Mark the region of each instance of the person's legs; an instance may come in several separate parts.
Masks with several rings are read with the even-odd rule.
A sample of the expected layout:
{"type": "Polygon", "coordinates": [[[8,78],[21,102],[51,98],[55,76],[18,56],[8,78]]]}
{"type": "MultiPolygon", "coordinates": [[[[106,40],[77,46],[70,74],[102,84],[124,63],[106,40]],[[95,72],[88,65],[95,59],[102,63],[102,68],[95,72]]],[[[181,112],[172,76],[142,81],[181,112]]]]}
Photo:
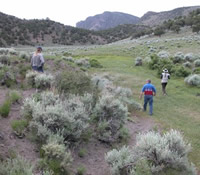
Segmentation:
{"type": "Polygon", "coordinates": [[[38,67],[38,72],[42,72],[43,74],[43,67],[41,66],[42,67],[38,67]]]}
{"type": "Polygon", "coordinates": [[[37,66],[32,66],[32,69],[35,71],[37,71],[38,67],[37,69],[37,66]]]}
{"type": "Polygon", "coordinates": [[[162,83],[162,89],[163,95],[166,95],[166,87],[167,83],[162,83]]]}
{"type": "Polygon", "coordinates": [[[144,97],[144,103],[143,110],[146,111],[148,100],[148,98],[145,94],[144,97]]]}
{"type": "Polygon", "coordinates": [[[153,113],[153,96],[150,96],[149,99],[149,115],[152,115],[153,113]]]}

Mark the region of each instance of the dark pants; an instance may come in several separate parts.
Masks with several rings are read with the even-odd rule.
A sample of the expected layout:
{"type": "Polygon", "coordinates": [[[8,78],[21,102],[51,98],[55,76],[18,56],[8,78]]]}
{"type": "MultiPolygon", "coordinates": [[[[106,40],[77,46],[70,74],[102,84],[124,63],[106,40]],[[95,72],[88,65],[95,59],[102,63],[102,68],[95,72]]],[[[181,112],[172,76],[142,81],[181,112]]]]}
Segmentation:
{"type": "Polygon", "coordinates": [[[38,72],[45,72],[43,70],[43,66],[39,67],[36,66],[32,66],[32,69],[38,72]]]}
{"type": "Polygon", "coordinates": [[[161,83],[162,85],[162,91],[165,96],[166,94],[166,89],[167,83],[161,83]]]}
{"type": "Polygon", "coordinates": [[[153,96],[151,95],[144,95],[144,108],[143,108],[145,112],[146,110],[148,102],[149,104],[149,115],[152,115],[153,113],[153,96]]]}

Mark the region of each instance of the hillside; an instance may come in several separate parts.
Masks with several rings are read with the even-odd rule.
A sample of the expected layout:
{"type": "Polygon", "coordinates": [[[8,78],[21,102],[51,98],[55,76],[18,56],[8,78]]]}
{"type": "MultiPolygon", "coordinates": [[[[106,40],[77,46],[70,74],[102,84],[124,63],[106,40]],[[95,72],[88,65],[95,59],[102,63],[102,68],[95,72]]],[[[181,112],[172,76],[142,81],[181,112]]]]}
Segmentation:
{"type": "MultiPolygon", "coordinates": [[[[49,19],[37,20],[38,19],[30,20],[20,19],[13,16],[7,15],[0,12],[0,47],[6,47],[28,45],[32,46],[39,45],[49,46],[56,45],[101,45],[110,43],[128,38],[138,38],[145,35],[153,34],[160,36],[168,30],[179,33],[180,27],[187,26],[191,26],[193,32],[199,32],[200,25],[199,24],[199,11],[194,11],[187,16],[179,16],[182,15],[186,15],[194,9],[199,7],[186,7],[184,8],[178,8],[171,11],[157,13],[153,12],[149,12],[142,17],[140,24],[120,24],[115,27],[104,30],[96,31],[66,26],[57,22],[53,21],[49,19]],[[161,26],[156,29],[151,25],[157,25],[158,24],[161,26]],[[174,21],[172,19],[178,16],[174,21]],[[164,20],[165,24],[162,23],[164,20]]],[[[106,19],[101,18],[103,22],[102,25],[106,21],[106,25],[117,23],[118,19],[127,23],[131,21],[138,21],[138,19],[130,15],[122,13],[113,12],[110,18],[110,12],[105,12],[104,15],[106,19]],[[110,20],[112,22],[107,22],[110,20]]]]}
{"type": "Polygon", "coordinates": [[[118,12],[111,12],[105,11],[107,12],[93,16],[88,17],[86,20],[78,22],[76,25],[76,27],[85,29],[97,31],[101,30],[105,30],[111,28],[113,28],[119,25],[124,24],[137,24],[139,20],[139,17],[134,16],[129,14],[118,12]]]}
{"type": "Polygon", "coordinates": [[[174,9],[169,11],[159,12],[152,12],[150,11],[143,15],[140,19],[139,24],[143,24],[145,25],[152,26],[159,25],[165,21],[170,20],[168,19],[173,19],[180,16],[187,16],[190,12],[199,8],[200,8],[200,6],[193,6],[189,7],[183,7],[174,9]]]}
{"type": "Polygon", "coordinates": [[[64,25],[54,21],[48,20],[50,19],[42,20],[36,20],[38,19],[30,20],[24,20],[8,15],[1,13],[0,14],[0,36],[1,34],[0,43],[0,47],[4,46],[27,45],[39,45],[37,44],[46,45],[50,45],[54,44],[54,45],[58,44],[63,45],[94,44],[104,44],[108,42],[103,38],[103,37],[96,34],[91,31],[86,30],[64,25]]]}

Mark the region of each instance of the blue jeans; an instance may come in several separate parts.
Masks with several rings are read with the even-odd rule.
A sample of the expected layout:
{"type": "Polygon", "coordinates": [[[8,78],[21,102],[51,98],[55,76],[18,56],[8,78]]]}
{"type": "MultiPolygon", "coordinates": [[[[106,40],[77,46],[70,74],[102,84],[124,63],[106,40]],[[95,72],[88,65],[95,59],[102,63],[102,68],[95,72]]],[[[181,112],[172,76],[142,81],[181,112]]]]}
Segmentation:
{"type": "Polygon", "coordinates": [[[144,104],[143,108],[145,112],[146,110],[148,102],[149,104],[149,115],[152,115],[153,113],[153,96],[151,95],[144,95],[144,104]]]}
{"type": "Polygon", "coordinates": [[[43,66],[39,67],[36,66],[32,66],[32,69],[39,72],[43,72],[43,66]]]}

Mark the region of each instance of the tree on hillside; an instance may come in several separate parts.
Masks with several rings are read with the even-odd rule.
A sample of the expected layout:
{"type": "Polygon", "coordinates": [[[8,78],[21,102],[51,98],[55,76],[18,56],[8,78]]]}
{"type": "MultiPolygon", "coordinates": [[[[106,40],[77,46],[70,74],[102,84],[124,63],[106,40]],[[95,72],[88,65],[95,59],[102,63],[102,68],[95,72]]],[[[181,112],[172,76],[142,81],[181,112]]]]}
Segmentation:
{"type": "Polygon", "coordinates": [[[192,26],[192,31],[198,33],[199,33],[200,29],[200,23],[197,24],[192,26]]]}
{"type": "Polygon", "coordinates": [[[165,29],[164,31],[163,27],[160,26],[158,27],[154,30],[154,35],[157,36],[161,37],[161,34],[162,36],[165,32],[165,29]]]}
{"type": "Polygon", "coordinates": [[[180,30],[180,25],[174,24],[173,24],[170,29],[178,34],[180,30]]]}

